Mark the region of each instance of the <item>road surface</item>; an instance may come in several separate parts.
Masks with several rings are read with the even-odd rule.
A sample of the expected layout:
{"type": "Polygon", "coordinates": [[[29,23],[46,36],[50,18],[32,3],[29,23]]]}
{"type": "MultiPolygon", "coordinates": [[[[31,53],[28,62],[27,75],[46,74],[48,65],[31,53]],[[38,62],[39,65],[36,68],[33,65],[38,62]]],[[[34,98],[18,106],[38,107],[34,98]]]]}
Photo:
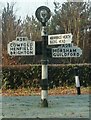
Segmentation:
{"type": "Polygon", "coordinates": [[[49,96],[48,99],[49,107],[47,108],[41,108],[40,101],[40,96],[28,96],[12,97],[2,97],[2,101],[0,100],[0,105],[1,103],[2,102],[2,109],[0,106],[0,110],[2,110],[2,117],[5,118],[89,118],[89,95],[69,95],[65,96],[49,96]]]}

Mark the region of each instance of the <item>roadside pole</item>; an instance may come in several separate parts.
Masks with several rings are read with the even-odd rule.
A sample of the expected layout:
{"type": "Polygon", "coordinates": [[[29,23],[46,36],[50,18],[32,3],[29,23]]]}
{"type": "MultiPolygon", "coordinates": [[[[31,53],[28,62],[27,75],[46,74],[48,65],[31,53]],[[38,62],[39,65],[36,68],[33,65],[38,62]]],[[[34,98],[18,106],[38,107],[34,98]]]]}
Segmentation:
{"type": "Polygon", "coordinates": [[[49,8],[45,6],[42,6],[37,9],[35,14],[36,14],[37,19],[41,22],[42,26],[41,34],[42,40],[42,62],[41,60],[42,64],[41,62],[42,66],[42,71],[41,78],[42,78],[41,82],[40,86],[41,84],[41,106],[44,107],[48,107],[48,67],[47,63],[48,65],[47,54],[47,48],[48,36],[46,27],[46,23],[50,18],[51,14],[49,13],[51,13],[49,8]]]}
{"type": "Polygon", "coordinates": [[[81,94],[80,85],[79,76],[78,67],[75,67],[75,80],[77,92],[77,95],[80,95],[81,94]]]}

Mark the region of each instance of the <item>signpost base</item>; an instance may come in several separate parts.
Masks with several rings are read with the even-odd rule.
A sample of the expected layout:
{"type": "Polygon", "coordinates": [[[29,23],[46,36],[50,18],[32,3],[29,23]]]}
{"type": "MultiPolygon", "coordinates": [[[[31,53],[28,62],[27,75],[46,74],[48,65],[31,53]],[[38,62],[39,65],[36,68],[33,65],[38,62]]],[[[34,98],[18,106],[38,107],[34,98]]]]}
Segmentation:
{"type": "Polygon", "coordinates": [[[80,87],[75,88],[77,89],[77,95],[80,95],[81,93],[80,87]]]}
{"type": "Polygon", "coordinates": [[[48,100],[47,102],[48,94],[48,90],[41,90],[41,107],[48,107],[48,100]]]}
{"type": "Polygon", "coordinates": [[[41,107],[48,107],[48,101],[46,99],[42,99],[44,100],[41,100],[41,107]]]}

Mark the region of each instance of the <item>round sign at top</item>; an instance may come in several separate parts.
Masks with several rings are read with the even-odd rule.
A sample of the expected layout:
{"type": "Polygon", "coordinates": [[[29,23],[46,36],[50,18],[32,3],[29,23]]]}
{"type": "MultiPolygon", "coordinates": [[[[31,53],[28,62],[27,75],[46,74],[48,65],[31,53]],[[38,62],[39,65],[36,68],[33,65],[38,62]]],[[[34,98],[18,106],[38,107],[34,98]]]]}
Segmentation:
{"type": "Polygon", "coordinates": [[[49,20],[51,16],[51,12],[49,8],[45,6],[40,6],[39,9],[38,7],[35,13],[35,14],[37,18],[41,23],[45,23],[49,20]]]}

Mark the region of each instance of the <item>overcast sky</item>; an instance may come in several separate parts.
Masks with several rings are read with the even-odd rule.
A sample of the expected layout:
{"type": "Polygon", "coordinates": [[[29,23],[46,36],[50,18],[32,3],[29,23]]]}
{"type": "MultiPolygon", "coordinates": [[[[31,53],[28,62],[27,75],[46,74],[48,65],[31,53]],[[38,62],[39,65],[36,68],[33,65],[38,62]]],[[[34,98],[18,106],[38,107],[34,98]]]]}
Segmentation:
{"type": "Polygon", "coordinates": [[[23,20],[24,18],[27,14],[30,16],[35,15],[35,13],[36,9],[42,5],[48,6],[53,13],[54,7],[53,1],[54,2],[58,2],[62,4],[62,3],[68,1],[66,0],[3,0],[3,3],[2,0],[0,0],[1,7],[0,5],[0,7],[4,8],[3,7],[6,5],[7,2],[12,3],[10,2],[15,2],[16,3],[14,8],[16,8],[14,9],[18,11],[15,13],[18,17],[21,16],[22,18],[23,20]]]}
{"type": "MultiPolygon", "coordinates": [[[[22,19],[24,19],[28,13],[29,16],[35,15],[35,12],[37,8],[43,5],[48,6],[53,13],[54,7],[53,1],[54,2],[59,2],[61,5],[63,2],[67,2],[67,0],[5,0],[0,0],[0,11],[2,7],[3,8],[6,4],[7,2],[12,3],[12,2],[16,3],[14,8],[15,10],[16,11],[17,9],[17,12],[14,13],[18,16],[17,17],[21,16],[22,19]]],[[[76,2],[81,0],[68,0],[69,1],[76,1],[76,2]]],[[[82,0],[85,1],[90,1],[88,0],[82,0]]]]}

